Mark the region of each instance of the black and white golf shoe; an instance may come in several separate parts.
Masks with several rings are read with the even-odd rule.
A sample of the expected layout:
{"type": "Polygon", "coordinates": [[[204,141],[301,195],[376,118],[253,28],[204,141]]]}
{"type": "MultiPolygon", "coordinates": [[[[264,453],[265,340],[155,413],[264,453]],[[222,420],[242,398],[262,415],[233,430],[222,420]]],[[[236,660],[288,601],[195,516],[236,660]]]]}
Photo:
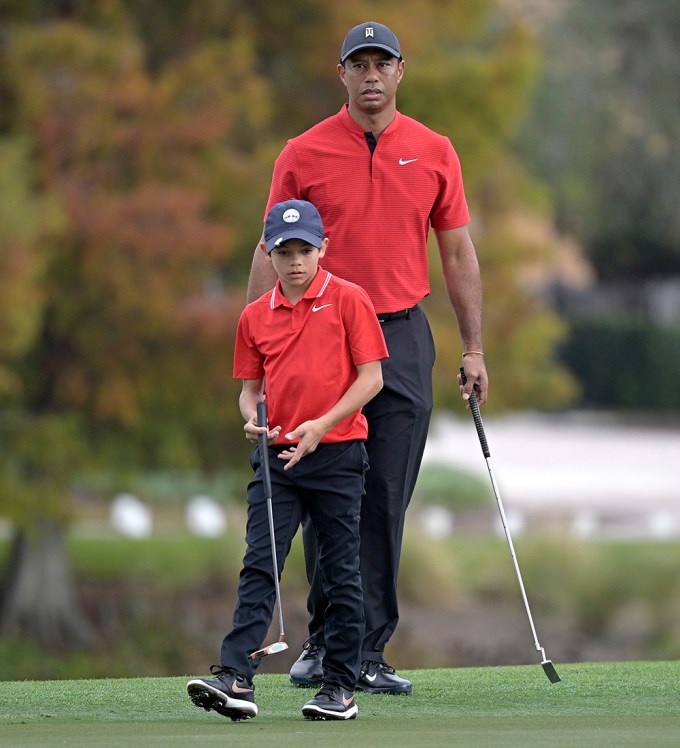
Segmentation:
{"type": "Polygon", "coordinates": [[[344,720],[355,719],[358,713],[358,709],[353,692],[345,690],[341,687],[333,684],[324,684],[316,695],[303,706],[302,713],[306,719],[315,720],[344,720]]]}
{"type": "Polygon", "coordinates": [[[293,665],[289,673],[289,679],[295,685],[301,687],[316,687],[320,686],[323,680],[323,658],[325,651],[324,647],[317,646],[309,642],[305,642],[302,653],[293,665]]]}
{"type": "Polygon", "coordinates": [[[232,669],[213,665],[210,672],[216,677],[208,679],[197,678],[190,680],[187,684],[188,695],[195,706],[200,707],[208,711],[212,710],[234,721],[250,719],[257,715],[258,709],[254,701],[254,687],[243,674],[232,669]]]}
{"type": "Polygon", "coordinates": [[[363,692],[398,695],[407,695],[412,693],[412,685],[409,681],[397,675],[394,669],[385,663],[374,661],[362,661],[360,677],[357,683],[356,689],[363,692]]]}

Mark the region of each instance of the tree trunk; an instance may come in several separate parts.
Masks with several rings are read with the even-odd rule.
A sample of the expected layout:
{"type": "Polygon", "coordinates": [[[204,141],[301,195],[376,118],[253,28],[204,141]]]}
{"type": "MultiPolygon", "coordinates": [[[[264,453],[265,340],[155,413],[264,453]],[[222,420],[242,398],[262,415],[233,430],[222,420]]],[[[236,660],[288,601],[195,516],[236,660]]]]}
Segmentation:
{"type": "Polygon", "coordinates": [[[75,588],[66,546],[66,527],[48,519],[40,519],[28,530],[17,529],[14,536],[0,601],[0,631],[9,636],[28,635],[45,646],[56,647],[83,647],[94,643],[93,630],[83,617],[76,599],[75,588]]]}

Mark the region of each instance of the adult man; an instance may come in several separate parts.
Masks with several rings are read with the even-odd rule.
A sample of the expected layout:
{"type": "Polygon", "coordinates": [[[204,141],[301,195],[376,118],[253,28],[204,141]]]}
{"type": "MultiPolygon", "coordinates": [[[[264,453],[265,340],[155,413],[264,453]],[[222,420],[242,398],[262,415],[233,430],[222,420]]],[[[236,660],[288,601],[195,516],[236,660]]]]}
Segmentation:
{"type": "MultiPolygon", "coordinates": [[[[370,427],[366,446],[370,463],[361,518],[361,567],[366,625],[358,690],[396,694],[411,693],[411,684],[386,663],[384,649],[398,622],[396,585],[406,509],[412,495],[425,444],[432,406],[432,374],[434,347],[428,323],[418,304],[429,293],[427,243],[429,226],[435,230],[447,292],[456,315],[463,346],[463,363],[468,382],[460,389],[465,400],[474,387],[480,404],[486,402],[488,386],[481,337],[481,283],[476,255],[467,227],[469,220],[459,163],[450,141],[396,110],[396,91],[406,69],[397,37],[387,26],[367,21],[350,30],[343,44],[337,71],[349,97],[341,111],[288,142],[275,163],[268,206],[291,197],[309,200],[318,207],[333,247],[324,260],[329,269],[366,289],[381,323],[391,358],[383,363],[383,390],[363,408],[370,427]]],[[[291,670],[291,680],[298,685],[315,685],[322,676],[324,602],[317,573],[309,597],[310,635],[303,652],[291,670]]],[[[251,272],[249,299],[255,299],[276,282],[256,251],[251,272]]],[[[305,525],[305,550],[309,574],[315,555],[313,536],[305,525]]]]}

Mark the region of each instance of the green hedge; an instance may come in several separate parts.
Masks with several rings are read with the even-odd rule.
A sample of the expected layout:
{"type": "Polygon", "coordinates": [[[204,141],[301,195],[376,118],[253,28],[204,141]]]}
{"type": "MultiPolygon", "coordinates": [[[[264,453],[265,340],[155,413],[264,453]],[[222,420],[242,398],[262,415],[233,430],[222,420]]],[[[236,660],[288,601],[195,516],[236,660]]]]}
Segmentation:
{"type": "Polygon", "coordinates": [[[560,356],[563,363],[571,370],[582,386],[582,405],[595,407],[680,410],[680,326],[666,327],[654,327],[647,321],[636,316],[619,316],[605,319],[575,319],[571,321],[571,335],[561,349],[560,356]]]}

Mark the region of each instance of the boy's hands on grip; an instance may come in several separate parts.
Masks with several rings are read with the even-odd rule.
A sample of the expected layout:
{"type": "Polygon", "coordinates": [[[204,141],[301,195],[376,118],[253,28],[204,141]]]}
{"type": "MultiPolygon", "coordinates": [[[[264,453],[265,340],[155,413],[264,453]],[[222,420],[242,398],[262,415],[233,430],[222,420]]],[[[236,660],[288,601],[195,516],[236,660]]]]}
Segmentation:
{"type": "MultiPolygon", "coordinates": [[[[283,470],[288,470],[300,461],[305,455],[315,451],[322,438],[327,433],[328,428],[321,419],[317,419],[304,422],[294,430],[285,435],[288,440],[299,440],[298,444],[280,452],[278,458],[287,462],[283,470]]],[[[267,431],[265,427],[258,427],[257,422],[257,415],[245,422],[244,429],[246,440],[257,444],[261,433],[267,432],[268,442],[271,443],[278,438],[281,432],[281,425],[267,431]]]]}
{"type": "Polygon", "coordinates": [[[246,438],[248,441],[257,443],[261,433],[267,432],[268,441],[270,443],[277,439],[281,430],[281,426],[277,426],[268,431],[266,427],[259,427],[257,424],[257,416],[256,414],[244,424],[244,430],[246,438]]]}

